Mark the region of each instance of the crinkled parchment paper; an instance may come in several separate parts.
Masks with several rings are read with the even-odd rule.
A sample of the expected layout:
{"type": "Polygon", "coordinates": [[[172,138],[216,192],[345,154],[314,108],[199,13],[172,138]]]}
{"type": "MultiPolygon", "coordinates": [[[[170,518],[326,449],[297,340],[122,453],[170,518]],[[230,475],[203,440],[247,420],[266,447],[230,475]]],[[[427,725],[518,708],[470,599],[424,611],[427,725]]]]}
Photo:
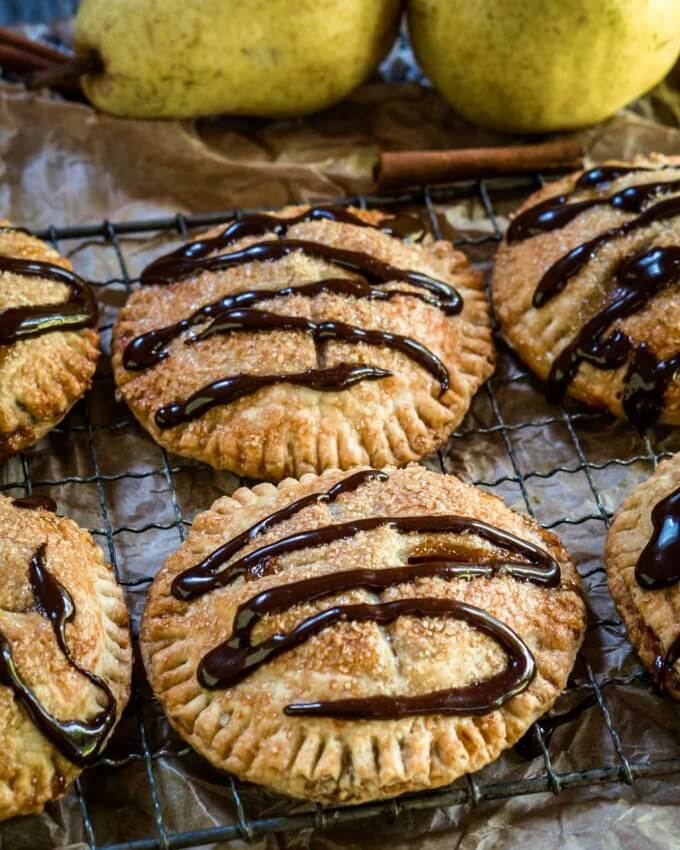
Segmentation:
{"type": "MultiPolygon", "coordinates": [[[[124,219],[321,199],[371,189],[371,172],[378,149],[467,146],[494,143],[494,135],[463,126],[434,92],[412,85],[376,84],[367,85],[343,104],[312,118],[271,123],[227,118],[196,122],[131,122],[98,115],[87,106],[33,94],[8,84],[0,85],[0,214],[30,228],[124,219]]],[[[633,763],[680,756],[680,709],[650,691],[610,600],[602,567],[604,517],[637,482],[650,475],[649,446],[665,453],[680,450],[680,429],[656,428],[647,443],[629,426],[581,409],[571,423],[545,401],[540,388],[504,349],[495,379],[479,393],[459,431],[430,463],[493,490],[519,511],[530,507],[540,522],[554,526],[578,562],[586,588],[592,623],[584,650],[593,675],[603,682],[606,704],[620,740],[614,740],[597,705],[555,734],[549,749],[556,772],[618,765],[617,745],[633,763]]],[[[95,532],[106,553],[113,545],[137,631],[147,584],[134,582],[152,575],[180,542],[169,484],[170,467],[177,491],[177,509],[187,521],[238,483],[234,477],[172,456],[167,461],[114,398],[108,358],[104,356],[93,391],[65,422],[26,456],[33,481],[65,480],[60,486],[36,485],[36,490],[56,497],[61,510],[95,532]],[[113,535],[108,539],[100,501],[104,498],[113,535]]],[[[316,830],[257,839],[254,847],[296,850],[414,850],[535,848],[539,850],[630,850],[680,847],[678,776],[654,780],[518,797],[511,800],[413,813],[329,831],[316,830]]],[[[235,822],[236,815],[228,777],[213,770],[170,731],[139,670],[136,706],[141,707],[159,791],[159,806],[167,833],[235,822]]],[[[105,755],[109,762],[85,771],[82,786],[98,844],[156,837],[157,817],[147,778],[137,708],[129,710],[105,755]]],[[[655,122],[655,104],[649,101],[584,134],[593,159],[653,151],[680,153],[680,131],[655,122]]],[[[15,819],[0,826],[0,850],[86,847],[77,791],[73,790],[39,816],[15,819]]],[[[97,239],[62,241],[78,272],[109,285],[98,287],[104,325],[109,325],[126,296],[113,248],[97,239]]],[[[480,199],[469,198],[436,210],[446,238],[493,236],[480,199]]],[[[484,783],[544,774],[543,759],[527,763],[511,751],[477,777],[484,783]]],[[[248,816],[259,817],[305,810],[305,806],[239,785],[248,816]]],[[[169,239],[153,233],[146,240],[122,237],[120,246],[133,278],[169,239]]],[[[581,662],[574,671],[572,691],[558,705],[565,709],[587,695],[588,668],[581,662]]],[[[490,195],[501,227],[522,195],[505,189],[490,195]]],[[[0,486],[23,481],[22,461],[14,458],[0,467],[0,486]]],[[[488,271],[495,244],[490,238],[468,249],[473,260],[488,271]]],[[[210,847],[244,846],[239,841],[210,847]]]]}

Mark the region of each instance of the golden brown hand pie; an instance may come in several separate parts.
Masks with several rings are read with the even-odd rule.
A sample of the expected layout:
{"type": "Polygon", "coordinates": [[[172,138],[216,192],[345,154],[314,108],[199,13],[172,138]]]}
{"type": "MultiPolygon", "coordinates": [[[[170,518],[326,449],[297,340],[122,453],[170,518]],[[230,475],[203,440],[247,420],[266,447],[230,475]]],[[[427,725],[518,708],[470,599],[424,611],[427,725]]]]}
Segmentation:
{"type": "Polygon", "coordinates": [[[90,386],[99,354],[99,343],[96,329],[97,311],[95,300],[86,282],[72,272],[71,263],[45,243],[22,230],[0,221],[0,459],[34,444],[62,419],[90,386]]]}
{"type": "Polygon", "coordinates": [[[98,756],[129,697],[132,660],[127,613],[122,594],[92,537],[70,520],[53,513],[48,503],[30,499],[12,500],[0,494],[0,819],[41,811],[46,802],[60,798],[85,765],[98,756]]]}
{"type": "Polygon", "coordinates": [[[404,469],[336,471],[236,491],[196,518],[188,541],[164,563],[151,588],[142,624],[141,649],[149,679],[174,728],[216,767],[291,796],[331,803],[355,803],[441,786],[485,765],[518,740],[553,703],[564,686],[584,633],[585,613],[577,571],[556,537],[505,507],[499,499],[455,479],[413,465],[404,469]]]}
{"type": "Polygon", "coordinates": [[[628,631],[629,638],[658,686],[680,700],[680,545],[680,453],[661,464],[650,478],[639,485],[625,500],[616,514],[607,537],[605,561],[610,591],[628,631]]]}
{"type": "Polygon", "coordinates": [[[655,420],[680,425],[680,227],[680,159],[657,158],[625,164],[611,163],[546,184],[520,207],[498,252],[493,281],[493,301],[505,336],[529,367],[548,382],[548,398],[556,403],[566,394],[631,420],[642,429],[655,420]]]}
{"type": "Polygon", "coordinates": [[[493,356],[488,309],[480,276],[449,243],[401,239],[403,219],[359,210],[288,208],[279,217],[253,214],[213,231],[178,252],[156,261],[142,274],[142,287],[131,296],[114,329],[113,360],[118,390],[139,421],[161,445],[173,451],[246,476],[278,480],[287,475],[362,464],[404,463],[423,457],[441,445],[466,412],[473,394],[492,371],[493,356]]]}

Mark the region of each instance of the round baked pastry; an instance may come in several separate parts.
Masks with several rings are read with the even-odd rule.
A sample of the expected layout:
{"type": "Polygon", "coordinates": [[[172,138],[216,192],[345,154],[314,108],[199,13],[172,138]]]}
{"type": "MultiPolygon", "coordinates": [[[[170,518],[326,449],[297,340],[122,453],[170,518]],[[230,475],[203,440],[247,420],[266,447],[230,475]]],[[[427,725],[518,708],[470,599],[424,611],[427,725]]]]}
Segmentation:
{"type": "Polygon", "coordinates": [[[488,309],[480,276],[448,242],[415,241],[405,219],[359,209],[287,208],[278,215],[250,215],[214,231],[151,264],[142,274],[142,287],[131,296],[114,329],[113,362],[119,392],[143,426],[167,449],[246,476],[279,480],[284,476],[367,463],[382,465],[419,459],[440,446],[465,414],[474,393],[492,371],[493,355],[488,309]]]}
{"type": "Polygon", "coordinates": [[[55,250],[27,232],[0,220],[0,459],[32,445],[59,423],[90,386],[99,355],[96,302],[87,283],[73,272],[71,264],[55,250]]]}
{"type": "Polygon", "coordinates": [[[0,753],[0,819],[41,811],[47,802],[61,797],[86,764],[97,758],[121,714],[129,695],[132,662],[127,613],[120,589],[91,536],[70,520],[53,514],[54,504],[45,499],[11,499],[0,495],[0,753]]]}
{"type": "Polygon", "coordinates": [[[676,698],[680,698],[680,453],[661,463],[651,477],[636,487],[623,503],[615,516],[607,537],[605,555],[605,564],[611,593],[628,632],[629,638],[657,685],[676,698]]]}
{"type": "Polygon", "coordinates": [[[196,518],[188,541],[166,561],[151,588],[142,624],[141,649],[149,679],[173,727],[217,767],[290,796],[330,803],[357,803],[444,785],[488,763],[519,739],[553,704],[565,683],[584,633],[585,611],[576,570],[558,539],[509,509],[496,497],[415,464],[404,469],[336,471],[239,490],[196,518]]]}
{"type": "Polygon", "coordinates": [[[548,398],[558,403],[565,394],[628,419],[642,429],[656,420],[680,425],[680,283],[680,159],[657,158],[626,164],[610,163],[548,183],[525,202],[512,221],[497,255],[493,284],[493,300],[504,335],[529,367],[548,383],[548,398]]]}

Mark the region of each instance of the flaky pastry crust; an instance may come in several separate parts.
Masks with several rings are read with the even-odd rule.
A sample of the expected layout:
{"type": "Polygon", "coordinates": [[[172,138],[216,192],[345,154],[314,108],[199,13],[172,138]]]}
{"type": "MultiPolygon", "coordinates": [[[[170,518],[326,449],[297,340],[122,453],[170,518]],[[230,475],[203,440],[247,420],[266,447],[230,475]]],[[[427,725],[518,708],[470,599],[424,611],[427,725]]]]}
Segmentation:
{"type": "MultiPolygon", "coordinates": [[[[247,545],[239,554],[294,533],[360,517],[457,513],[485,520],[549,550],[562,567],[562,586],[551,589],[505,577],[462,579],[422,578],[376,593],[358,589],[332,595],[332,604],[431,596],[459,600],[483,608],[514,629],[525,640],[536,660],[538,674],[529,687],[500,708],[479,716],[425,715],[382,720],[287,716],[282,709],[291,702],[368,696],[377,693],[414,694],[481,681],[504,668],[504,655],[495,642],[461,621],[403,616],[390,626],[352,622],[338,623],[268,663],[237,684],[226,689],[206,690],[197,681],[197,667],[204,654],[229,636],[236,606],[263,590],[315,576],[361,568],[382,569],[437,550],[443,539],[489,554],[490,544],[466,535],[400,535],[385,526],[350,538],[278,557],[261,579],[235,582],[186,603],[171,594],[172,579],[255,522],[307,494],[322,491],[348,475],[337,470],[292,480],[239,489],[196,518],[188,540],[163,566],[152,585],[142,623],[141,650],[150,682],[174,729],[217,767],[290,796],[337,804],[358,803],[444,785],[487,764],[518,739],[552,705],[565,683],[584,633],[585,610],[576,569],[556,537],[505,507],[501,500],[461,481],[412,465],[404,469],[388,469],[389,480],[373,480],[329,503],[309,506],[247,545]]],[[[255,643],[330,606],[327,597],[269,616],[255,628],[255,643]]]]}
{"type": "MultiPolygon", "coordinates": [[[[90,387],[99,356],[99,338],[96,329],[87,327],[77,330],[52,332],[0,346],[0,459],[33,445],[62,420],[73,406],[90,387]]],[[[67,286],[56,281],[0,270],[0,313],[14,307],[62,302],[67,294],[67,286]]],[[[43,241],[21,230],[11,228],[8,222],[0,220],[0,256],[42,261],[72,270],[71,263],[43,241]]]]}
{"type": "MultiPolygon", "coordinates": [[[[59,719],[89,721],[102,710],[102,692],[69,665],[59,647],[50,621],[38,609],[29,579],[28,563],[36,548],[45,543],[45,563],[51,574],[68,590],[75,604],[75,617],[66,626],[66,640],[76,663],[106,680],[117,702],[117,720],[129,698],[132,660],[127,611],[113,573],[91,536],[70,520],[42,509],[15,508],[10,498],[0,495],[0,632],[9,644],[19,673],[46,710],[59,719]]],[[[41,811],[46,803],[62,796],[82,770],[66,757],[39,730],[10,688],[0,681],[0,819],[41,811]]]]}
{"type": "MultiPolygon", "coordinates": [[[[680,246],[680,216],[656,221],[621,238],[614,239],[598,248],[594,257],[568,282],[563,291],[537,309],[532,304],[532,299],[544,272],[573,249],[610,229],[637,218],[638,213],[603,204],[585,210],[563,227],[508,244],[506,236],[497,253],[492,288],[493,303],[503,334],[525,363],[541,378],[546,380],[556,359],[589,320],[611,301],[615,294],[614,272],[624,259],[659,246],[680,246]]],[[[680,354],[680,323],[676,320],[680,306],[680,286],[674,283],[655,294],[642,309],[610,325],[606,335],[620,328],[636,345],[644,342],[660,360],[680,354]]],[[[606,183],[601,189],[580,190],[574,185],[583,172],[578,172],[544,185],[520,206],[514,217],[551,198],[566,194],[570,203],[615,194],[631,186],[680,180],[680,158],[656,156],[630,163],[612,162],[603,166],[640,167],[647,169],[627,173],[606,183]]],[[[618,417],[625,418],[623,402],[625,380],[630,361],[630,357],[617,369],[602,369],[583,361],[567,389],[567,394],[594,407],[607,410],[618,417]]],[[[676,376],[666,387],[658,421],[680,425],[680,381],[676,376]]],[[[646,206],[680,194],[680,187],[649,200],[646,206]]]]}
{"type": "MultiPolygon", "coordinates": [[[[359,299],[330,292],[311,297],[278,297],[259,304],[257,308],[319,320],[334,320],[412,337],[434,351],[449,370],[450,388],[441,398],[432,375],[400,351],[379,346],[332,341],[316,347],[309,334],[298,331],[249,332],[214,337],[194,346],[184,345],[188,331],[169,346],[170,357],[141,373],[125,370],[122,357],[125,346],[137,335],[182,319],[198,307],[229,293],[302,284],[329,277],[353,277],[350,273],[327,262],[297,253],[276,261],[257,262],[218,272],[207,272],[179,282],[143,287],[132,295],[120,314],[113,334],[113,362],[118,391],[142,425],[164,448],[249,477],[277,480],[327,468],[347,468],[365,463],[374,465],[401,464],[421,458],[440,446],[462,419],[476,390],[492,372],[494,359],[488,306],[480,274],[447,242],[408,244],[375,229],[329,221],[302,222],[288,229],[287,238],[304,239],[366,253],[398,267],[426,273],[455,286],[465,301],[460,315],[446,315],[436,307],[406,296],[386,301],[359,299]],[[210,382],[238,373],[267,374],[334,366],[341,361],[374,365],[393,371],[393,377],[363,382],[339,392],[324,392],[283,383],[261,389],[228,405],[218,406],[191,422],[160,430],[153,417],[160,406],[185,398],[210,382]]],[[[354,214],[369,222],[379,222],[385,214],[351,209],[354,214]]],[[[272,236],[243,238],[228,247],[229,252],[272,236]]],[[[418,292],[412,285],[396,281],[383,287],[418,292]]],[[[284,218],[306,208],[286,208],[279,213],[284,218]]]]}
{"type": "MultiPolygon", "coordinates": [[[[637,486],[624,501],[615,516],[606,539],[605,564],[610,591],[619,612],[626,626],[629,638],[648,670],[654,674],[657,657],[664,657],[673,642],[680,633],[680,584],[653,590],[643,589],[636,580],[635,568],[641,553],[652,536],[653,528],[651,513],[656,504],[680,486],[680,453],[662,462],[651,477],[637,486]]],[[[664,690],[680,700],[680,662],[676,662],[664,682],[664,690]]]]}

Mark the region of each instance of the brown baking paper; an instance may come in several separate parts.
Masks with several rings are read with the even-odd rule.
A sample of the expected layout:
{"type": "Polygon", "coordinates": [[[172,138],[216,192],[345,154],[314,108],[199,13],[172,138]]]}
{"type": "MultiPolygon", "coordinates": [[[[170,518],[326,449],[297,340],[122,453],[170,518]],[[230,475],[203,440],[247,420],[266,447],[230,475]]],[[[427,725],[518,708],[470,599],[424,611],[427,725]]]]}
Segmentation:
{"type": "MultiPolygon", "coordinates": [[[[87,106],[37,94],[6,84],[0,86],[0,214],[31,228],[263,205],[272,206],[368,191],[378,149],[437,148],[494,144],[498,136],[462,125],[435,92],[413,85],[368,84],[340,106],[306,119],[272,122],[219,119],[196,122],[131,122],[99,115],[87,106]]],[[[569,708],[591,692],[584,686],[592,675],[605,684],[603,693],[618,739],[611,736],[602,709],[595,705],[555,734],[549,750],[555,772],[620,765],[617,747],[632,763],[680,757],[680,713],[677,705],[650,692],[609,597],[602,568],[604,518],[652,468],[648,453],[680,450],[680,429],[655,428],[647,444],[630,426],[581,409],[571,423],[546,402],[539,386],[503,348],[496,375],[475,399],[467,417],[440,455],[425,462],[494,491],[519,511],[530,508],[540,522],[554,528],[574,555],[584,579],[591,619],[582,662],[575,667],[571,693],[559,699],[558,710],[569,708]]],[[[152,575],[180,542],[177,515],[187,521],[239,483],[234,477],[171,455],[167,460],[116,400],[106,355],[93,390],[66,422],[26,455],[33,481],[67,479],[61,486],[35,486],[58,499],[59,509],[93,531],[108,556],[112,545],[123,581],[130,583],[152,575]],[[176,506],[168,483],[171,474],[176,488],[176,506]]],[[[452,850],[532,847],[538,850],[664,850],[678,846],[680,830],[678,776],[641,781],[525,796],[509,800],[407,813],[325,831],[319,829],[255,839],[256,848],[299,850],[452,850]]],[[[98,845],[157,837],[160,816],[167,834],[237,822],[230,780],[188,749],[168,728],[137,664],[137,694],[104,756],[108,761],[83,773],[82,790],[98,845]],[[141,754],[149,747],[158,788],[157,811],[141,754]]],[[[654,151],[680,154],[680,130],[655,122],[658,107],[650,100],[583,134],[590,158],[623,157],[654,151]]],[[[85,847],[87,842],[76,788],[61,801],[48,806],[44,814],[0,824],[0,850],[85,847]]],[[[493,228],[479,199],[471,198],[435,208],[445,238],[482,240],[466,249],[475,263],[488,272],[494,252],[493,228]]],[[[112,247],[97,239],[60,242],[79,272],[98,282],[122,278],[112,247]]],[[[542,758],[528,763],[510,751],[475,777],[481,784],[542,775],[546,769],[542,758]]],[[[310,807],[238,784],[248,818],[303,812],[310,807]]],[[[177,236],[152,234],[146,239],[121,237],[120,246],[131,278],[177,236]]],[[[105,327],[127,296],[123,280],[97,288],[105,327]]],[[[501,228],[522,196],[509,180],[490,196],[501,228]]],[[[136,633],[147,584],[131,585],[125,589],[136,633]]],[[[22,461],[14,458],[0,467],[0,485],[23,481],[22,461]]],[[[244,846],[239,840],[208,847],[244,846]]]]}

